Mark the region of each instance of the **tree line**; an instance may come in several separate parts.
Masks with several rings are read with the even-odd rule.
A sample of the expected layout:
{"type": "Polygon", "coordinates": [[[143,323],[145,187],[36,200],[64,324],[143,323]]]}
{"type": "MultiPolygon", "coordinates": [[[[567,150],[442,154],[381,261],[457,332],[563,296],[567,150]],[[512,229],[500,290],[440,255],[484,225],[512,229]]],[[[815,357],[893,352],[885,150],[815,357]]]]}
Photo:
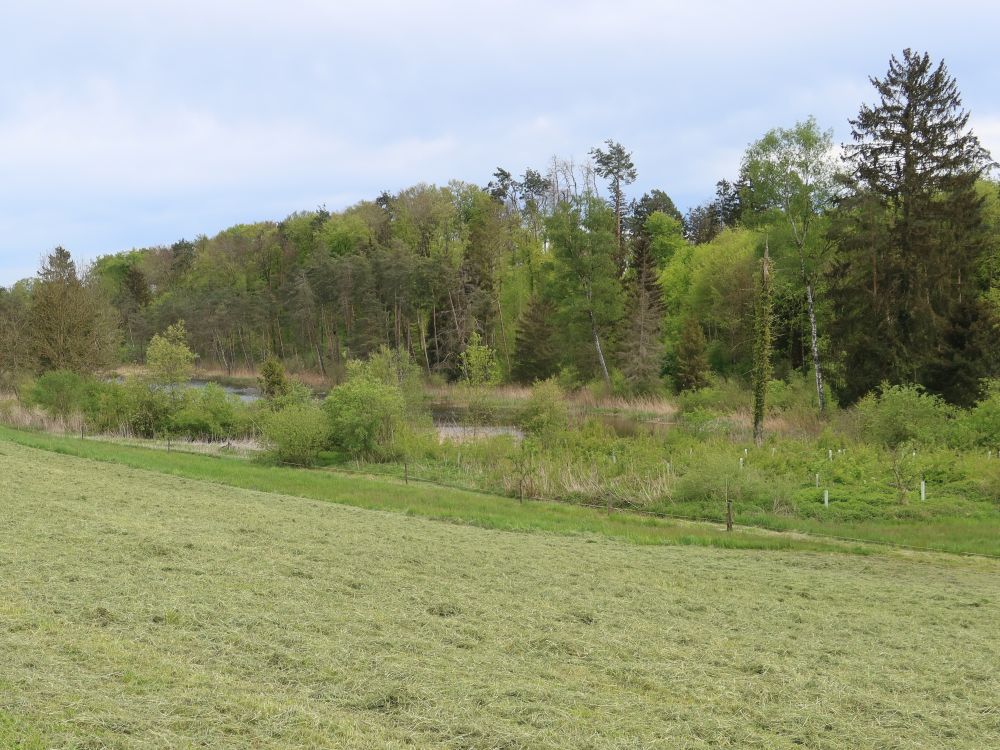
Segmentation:
{"type": "Polygon", "coordinates": [[[698,388],[714,377],[743,379],[810,377],[820,410],[831,397],[848,404],[883,383],[916,383],[958,405],[975,402],[985,380],[1000,373],[1000,199],[990,157],[970,130],[955,79],[943,63],[906,49],[873,84],[875,97],[850,122],[852,139],[838,155],[831,134],[811,118],[764,134],[747,148],[738,174],[719,181],[713,199],[682,214],[663,189],[629,196],[638,172],[631,152],[610,139],[580,162],[561,158],[517,176],[500,167],[484,187],[456,181],[442,187],[422,184],[332,213],[324,208],[294,214],[281,221],[234,226],[210,237],[104,256],[82,271],[62,247],[50,253],[36,277],[0,291],[0,369],[5,377],[50,370],[95,371],[123,362],[141,362],[154,335],[186,320],[188,341],[202,362],[231,371],[258,368],[269,355],[340,382],[351,359],[361,359],[384,346],[405,351],[430,377],[461,378],[470,342],[491,348],[503,379],[528,383],[558,375],[566,385],[599,380],[616,393],[698,388]],[[760,303],[761,277],[768,278],[767,306],[760,303]],[[767,349],[758,341],[766,322],[767,349]]]}

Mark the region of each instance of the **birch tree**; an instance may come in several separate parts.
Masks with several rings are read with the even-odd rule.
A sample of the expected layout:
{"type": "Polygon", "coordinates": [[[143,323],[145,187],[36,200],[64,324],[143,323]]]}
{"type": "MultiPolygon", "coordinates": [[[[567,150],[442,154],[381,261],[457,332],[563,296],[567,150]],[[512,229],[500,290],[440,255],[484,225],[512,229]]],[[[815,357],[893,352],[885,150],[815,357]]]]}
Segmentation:
{"type": "Polygon", "coordinates": [[[820,411],[825,411],[826,399],[817,328],[815,276],[818,260],[815,249],[820,239],[814,231],[817,221],[831,205],[834,195],[834,162],[832,144],[832,130],[821,131],[813,117],[789,129],[777,128],[770,131],[748,148],[743,160],[744,202],[749,209],[764,213],[776,212],[788,227],[795,247],[801,281],[805,291],[816,392],[820,411]]]}

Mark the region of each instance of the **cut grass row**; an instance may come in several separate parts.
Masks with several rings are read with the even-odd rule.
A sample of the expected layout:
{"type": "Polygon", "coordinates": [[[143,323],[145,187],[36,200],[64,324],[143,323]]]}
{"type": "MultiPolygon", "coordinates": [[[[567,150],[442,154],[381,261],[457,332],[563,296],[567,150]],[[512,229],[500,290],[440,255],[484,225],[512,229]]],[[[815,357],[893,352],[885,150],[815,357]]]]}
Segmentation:
{"type": "Polygon", "coordinates": [[[521,503],[513,499],[471,491],[416,483],[406,484],[388,477],[356,476],[324,471],[264,465],[237,459],[140,448],[104,442],[0,428],[0,439],[29,447],[240,488],[297,496],[502,530],[553,532],[564,534],[595,534],[641,544],[701,545],[733,549],[844,551],[865,554],[872,550],[863,545],[777,534],[741,528],[729,534],[714,524],[681,522],[627,513],[606,514],[598,510],[569,504],[533,501],[521,503]]]}

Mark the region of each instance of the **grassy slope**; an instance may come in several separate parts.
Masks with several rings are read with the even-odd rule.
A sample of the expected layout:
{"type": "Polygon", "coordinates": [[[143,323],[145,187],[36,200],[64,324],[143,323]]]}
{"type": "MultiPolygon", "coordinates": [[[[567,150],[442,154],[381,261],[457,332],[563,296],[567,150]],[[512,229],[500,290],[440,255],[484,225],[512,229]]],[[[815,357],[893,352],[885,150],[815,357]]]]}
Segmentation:
{"type": "Polygon", "coordinates": [[[606,539],[505,533],[254,492],[2,444],[0,454],[0,745],[15,747],[220,747],[787,748],[984,748],[1000,730],[995,704],[1000,656],[996,561],[744,551],[624,544],[606,539]]]}
{"type": "Polygon", "coordinates": [[[256,464],[241,460],[124,446],[112,443],[13,430],[0,426],[0,451],[4,440],[45,450],[243,488],[330,501],[364,508],[387,510],[505,530],[599,534],[642,544],[681,544],[753,549],[802,549],[868,552],[864,547],[743,530],[729,534],[714,525],[677,522],[628,514],[615,514],[610,517],[599,511],[566,504],[535,502],[523,504],[509,498],[419,484],[406,485],[390,478],[356,476],[256,464]]]}

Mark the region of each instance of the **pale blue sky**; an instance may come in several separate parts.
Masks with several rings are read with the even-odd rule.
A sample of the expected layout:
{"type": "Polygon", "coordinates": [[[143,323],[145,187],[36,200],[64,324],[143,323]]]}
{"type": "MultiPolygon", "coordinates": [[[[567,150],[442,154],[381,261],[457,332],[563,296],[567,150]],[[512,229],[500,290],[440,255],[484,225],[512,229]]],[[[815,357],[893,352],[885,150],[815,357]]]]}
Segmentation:
{"type": "Polygon", "coordinates": [[[132,247],[161,244],[325,204],[332,209],[422,181],[442,184],[453,178],[485,185],[497,164],[519,174],[528,166],[543,169],[551,154],[578,158],[610,136],[633,151],[640,178],[633,190],[665,189],[683,209],[710,197],[717,179],[734,176],[744,146],[772,126],[786,126],[813,113],[841,142],[849,136],[847,121],[872,94],[867,75],[883,75],[890,54],[909,46],[947,60],[983,142],[1000,157],[1000,55],[997,51],[1000,2],[853,2],[572,2],[320,2],[311,0],[153,3],[92,0],[88,2],[3,3],[0,90],[0,286],[34,273],[41,256],[60,243],[81,260],[132,247]]]}

